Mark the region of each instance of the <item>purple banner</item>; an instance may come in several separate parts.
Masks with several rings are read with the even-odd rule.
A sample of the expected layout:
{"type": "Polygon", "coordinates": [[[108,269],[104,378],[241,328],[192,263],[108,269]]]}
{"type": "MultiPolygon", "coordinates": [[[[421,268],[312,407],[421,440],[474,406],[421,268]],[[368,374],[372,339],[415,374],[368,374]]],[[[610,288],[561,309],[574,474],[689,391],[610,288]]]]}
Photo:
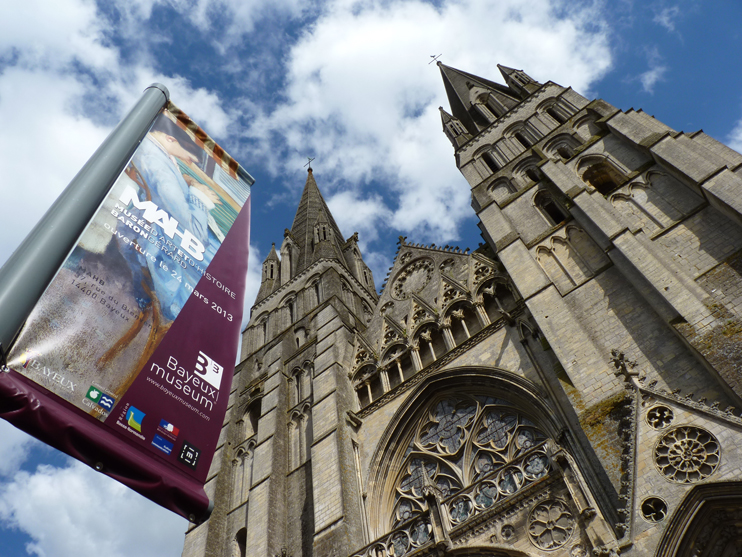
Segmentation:
{"type": "Polygon", "coordinates": [[[192,519],[205,517],[209,503],[203,489],[227,408],[241,324],[249,240],[251,178],[199,128],[171,103],[160,115],[28,319],[7,357],[11,372],[0,377],[1,413],[9,420],[48,443],[101,470],[162,505],[192,519]]]}

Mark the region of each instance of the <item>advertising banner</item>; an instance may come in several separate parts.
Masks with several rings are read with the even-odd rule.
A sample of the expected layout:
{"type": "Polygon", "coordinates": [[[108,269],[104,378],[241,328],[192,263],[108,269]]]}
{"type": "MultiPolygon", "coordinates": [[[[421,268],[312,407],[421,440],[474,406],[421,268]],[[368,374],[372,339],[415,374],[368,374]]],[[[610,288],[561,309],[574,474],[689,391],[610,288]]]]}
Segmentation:
{"type": "Polygon", "coordinates": [[[203,490],[227,408],[241,324],[248,251],[252,178],[180,110],[170,103],[159,115],[27,320],[8,355],[7,366],[55,410],[47,410],[48,424],[35,417],[36,425],[53,437],[62,429],[65,433],[52,444],[89,464],[100,459],[100,469],[157,502],[191,519],[207,514],[208,501],[203,490]]]}

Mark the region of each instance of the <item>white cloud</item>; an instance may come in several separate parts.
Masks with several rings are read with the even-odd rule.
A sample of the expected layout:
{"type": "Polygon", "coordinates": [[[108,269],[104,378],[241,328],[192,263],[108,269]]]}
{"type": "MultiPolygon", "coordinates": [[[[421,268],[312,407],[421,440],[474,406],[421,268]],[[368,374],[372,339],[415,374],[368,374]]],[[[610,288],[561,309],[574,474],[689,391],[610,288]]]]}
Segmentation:
{"type": "Polygon", "coordinates": [[[8,476],[16,472],[21,465],[28,457],[29,451],[34,444],[40,443],[25,433],[19,430],[4,420],[0,420],[0,456],[0,477],[4,476],[8,476]]]}
{"type": "Polygon", "coordinates": [[[8,526],[20,529],[34,540],[26,547],[29,554],[41,557],[97,556],[103,554],[112,557],[153,557],[180,556],[181,546],[171,543],[185,532],[187,522],[173,513],[157,507],[122,485],[74,460],[67,468],[40,465],[34,473],[18,472],[10,483],[0,486],[0,519],[8,526]]]}
{"type": "Polygon", "coordinates": [[[675,31],[675,22],[681,13],[680,6],[673,6],[671,7],[667,7],[655,14],[653,21],[665,28],[670,32],[675,31]]]}
{"type": "MultiPolygon", "coordinates": [[[[248,269],[246,280],[246,285],[243,312],[242,327],[243,331],[250,318],[250,310],[256,299],[260,287],[262,275],[262,260],[264,256],[260,253],[255,245],[249,245],[248,269]]],[[[238,349],[238,354],[241,352],[238,349]]]]}
{"type": "MultiPolygon", "coordinates": [[[[339,1],[327,3],[321,16],[294,45],[287,60],[286,100],[271,113],[258,116],[250,131],[254,138],[259,138],[277,173],[300,166],[305,155],[316,156],[315,168],[325,176],[333,176],[333,181],[319,184],[331,199],[339,186],[355,190],[369,183],[382,183],[386,208],[375,204],[374,218],[391,213],[390,226],[421,239],[443,242],[456,238],[458,224],[470,213],[468,188],[452,163],[452,149],[441,132],[437,106],[447,105],[437,66],[428,64],[431,54],[442,52],[446,63],[489,78],[497,74],[496,63],[523,68],[537,79],[561,82],[583,91],[607,70],[611,61],[605,29],[595,24],[601,17],[591,9],[556,12],[563,5],[547,0],[526,4],[514,1],[464,0],[436,6],[418,0],[360,3],[339,1]],[[274,135],[282,136],[286,151],[275,150],[274,135]],[[487,49],[482,48],[483,37],[487,37],[487,49]]],[[[348,218],[348,230],[362,228],[361,218],[348,218]]],[[[366,199],[366,195],[351,193],[349,199],[366,199]]]]}
{"type": "Polygon", "coordinates": [[[48,0],[29,0],[13,3],[12,9],[4,9],[0,24],[0,59],[11,51],[17,58],[16,63],[29,67],[56,68],[69,65],[73,60],[93,68],[114,71],[117,63],[117,52],[103,45],[103,35],[105,22],[98,18],[95,2],[88,0],[55,0],[53,7],[48,0]]]}
{"type": "Polygon", "coordinates": [[[4,176],[0,188],[4,207],[13,207],[13,211],[5,211],[0,226],[0,262],[4,261],[30,230],[107,135],[108,129],[95,124],[76,110],[86,90],[81,82],[70,76],[62,76],[41,70],[17,68],[6,69],[0,76],[0,120],[3,124],[3,132],[0,136],[0,167],[4,176]]]}
{"type": "Polygon", "coordinates": [[[663,58],[660,54],[656,46],[655,47],[647,48],[645,52],[649,69],[641,74],[628,81],[634,81],[638,80],[641,83],[643,91],[650,94],[654,94],[654,88],[657,83],[663,80],[668,68],[663,62],[663,58]]]}
{"type": "Polygon", "coordinates": [[[740,119],[732,130],[729,134],[727,138],[727,145],[738,152],[742,152],[742,119],[740,119]]]}

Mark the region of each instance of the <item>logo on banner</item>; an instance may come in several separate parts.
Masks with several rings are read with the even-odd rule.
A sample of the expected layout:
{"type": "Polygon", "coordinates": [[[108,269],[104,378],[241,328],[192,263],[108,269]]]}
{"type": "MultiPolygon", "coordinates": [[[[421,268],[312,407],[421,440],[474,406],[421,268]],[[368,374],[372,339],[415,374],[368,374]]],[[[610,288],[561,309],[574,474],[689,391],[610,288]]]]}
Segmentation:
{"type": "Polygon", "coordinates": [[[163,419],[162,418],[158,427],[158,432],[164,436],[173,440],[175,440],[179,433],[179,429],[172,424],[163,419]]]}
{"type": "Polygon", "coordinates": [[[204,380],[218,390],[220,388],[222,373],[224,368],[208,356],[201,351],[199,351],[195,371],[201,375],[204,380]]]}
{"type": "Polygon", "coordinates": [[[86,397],[90,400],[95,403],[98,403],[103,393],[98,389],[94,386],[91,385],[86,395],[86,397]]]}
{"type": "Polygon", "coordinates": [[[142,421],[146,414],[131,405],[128,410],[126,415],[127,423],[130,427],[137,431],[141,433],[142,421]]]}
{"type": "Polygon", "coordinates": [[[102,394],[98,401],[98,405],[110,412],[115,404],[115,399],[107,394],[102,394]]]}
{"type": "Polygon", "coordinates": [[[178,460],[193,469],[195,469],[200,455],[200,450],[195,447],[185,440],[182,446],[178,460]]]}
{"type": "Polygon", "coordinates": [[[168,455],[171,454],[173,447],[173,443],[165,439],[156,433],[151,444],[168,455]]]}

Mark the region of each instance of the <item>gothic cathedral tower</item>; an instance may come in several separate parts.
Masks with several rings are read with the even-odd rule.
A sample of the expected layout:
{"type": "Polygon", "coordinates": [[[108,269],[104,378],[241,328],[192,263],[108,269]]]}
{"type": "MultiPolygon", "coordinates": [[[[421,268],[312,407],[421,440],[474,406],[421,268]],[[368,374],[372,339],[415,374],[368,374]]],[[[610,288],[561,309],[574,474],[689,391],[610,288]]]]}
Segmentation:
{"type": "Polygon", "coordinates": [[[339,557],[668,556],[730,557],[742,548],[742,379],[742,156],[702,133],[678,133],[641,111],[622,112],[601,100],[591,101],[555,83],[540,84],[523,72],[500,66],[505,85],[439,64],[451,110],[441,110],[444,132],[453,145],[456,163],[469,184],[485,244],[474,252],[414,244],[400,237],[395,260],[380,296],[353,236],[344,241],[310,171],[291,230],[264,261],[261,286],[243,341],[243,360],[236,368],[230,408],[206,488],[216,507],[209,521],[187,532],[184,557],[339,557]]]}

